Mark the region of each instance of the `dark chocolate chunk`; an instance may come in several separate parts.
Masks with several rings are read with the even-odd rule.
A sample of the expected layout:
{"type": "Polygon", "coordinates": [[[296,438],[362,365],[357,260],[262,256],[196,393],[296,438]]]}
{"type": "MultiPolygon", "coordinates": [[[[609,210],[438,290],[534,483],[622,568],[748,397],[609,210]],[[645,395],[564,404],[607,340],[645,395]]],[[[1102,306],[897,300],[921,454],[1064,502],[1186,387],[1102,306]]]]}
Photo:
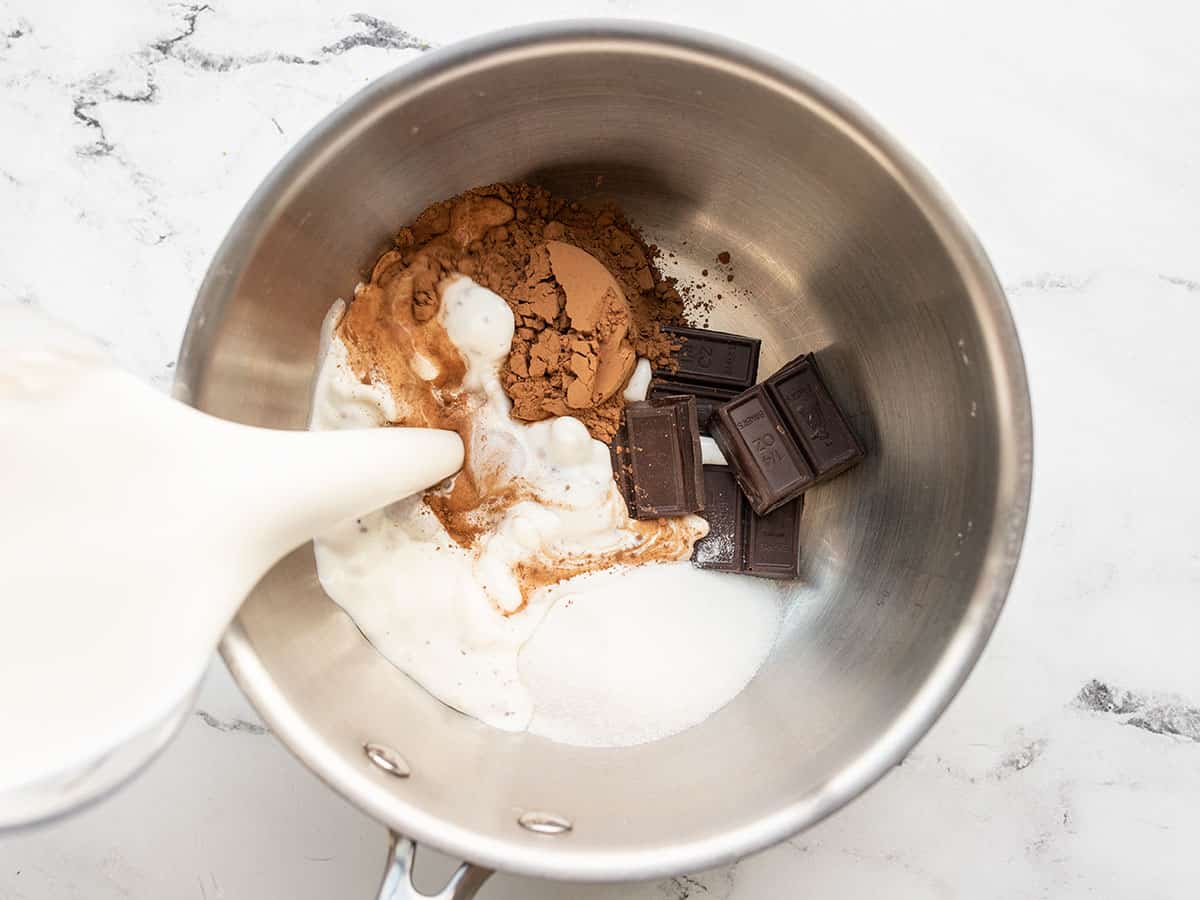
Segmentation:
{"type": "Polygon", "coordinates": [[[812,354],[806,354],[792,361],[765,382],[768,392],[793,434],[798,438],[800,446],[813,469],[819,482],[829,479],[853,466],[863,458],[864,452],[825,385],[812,354]]]}
{"type": "Polygon", "coordinates": [[[766,516],[757,516],[737,485],[732,469],[721,466],[704,466],[705,508],[702,514],[709,522],[710,532],[694,545],[692,561],[699,568],[718,570],[771,578],[794,578],[799,576],[799,524],[803,506],[803,496],[791,501],[766,516]]]}
{"type": "Polygon", "coordinates": [[[705,465],[703,469],[704,491],[704,517],[709,523],[709,533],[694,544],[692,558],[693,563],[700,568],[739,572],[744,569],[744,524],[746,515],[751,514],[742,493],[738,487],[732,470],[727,467],[705,465]]]}
{"type": "Polygon", "coordinates": [[[682,515],[702,510],[704,494],[702,468],[694,398],[679,395],[626,405],[622,429],[614,445],[614,471],[633,518],[644,519],[682,515]]]}
{"type": "Polygon", "coordinates": [[[814,357],[807,353],[791,361],[762,384],[749,389],[715,411],[710,422],[710,432],[724,454],[755,511],[763,516],[815,485],[830,480],[864,459],[865,453],[823,381],[814,357]]]}
{"type": "Polygon", "coordinates": [[[674,373],[661,368],[654,373],[675,380],[740,390],[755,384],[761,340],[754,338],[715,331],[675,326],[664,326],[661,331],[681,340],[681,347],[676,357],[678,367],[674,373]]]}
{"type": "Polygon", "coordinates": [[[800,552],[800,521],[803,508],[803,495],[762,516],[749,512],[745,532],[745,554],[743,571],[747,574],[763,577],[785,579],[798,577],[800,552]]]}
{"type": "Polygon", "coordinates": [[[697,421],[700,434],[709,435],[709,423],[712,414],[718,406],[727,402],[738,393],[734,390],[674,381],[662,378],[655,378],[651,382],[648,392],[648,398],[653,399],[676,395],[692,395],[696,402],[697,421]]]}
{"type": "Polygon", "coordinates": [[[763,385],[756,385],[717,409],[710,421],[710,432],[735,473],[738,482],[755,512],[764,515],[796,497],[813,484],[814,476],[795,439],[789,434],[763,385]]]}

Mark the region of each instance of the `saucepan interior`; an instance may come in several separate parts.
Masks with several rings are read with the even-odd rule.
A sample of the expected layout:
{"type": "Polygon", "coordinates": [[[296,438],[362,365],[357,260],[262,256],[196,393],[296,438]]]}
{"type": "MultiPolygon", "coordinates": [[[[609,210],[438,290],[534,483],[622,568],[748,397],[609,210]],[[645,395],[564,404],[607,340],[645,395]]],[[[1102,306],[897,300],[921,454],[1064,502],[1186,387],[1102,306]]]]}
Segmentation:
{"type": "Polygon", "coordinates": [[[593,880],[654,876],[711,865],[776,841],[834,811],[898,761],[952,697],[982,648],[1007,591],[1024,524],[1029,482],[1029,412],[1020,354],[1002,294],[981,250],[925,175],[878,129],[828,89],[745,49],[687,32],[581,25],[508,33],[431,55],[385,78],[349,101],[303,140],[256,193],[217,255],[199,298],[181,359],[179,387],[198,407],[241,422],[301,428],[307,418],[319,324],[334,298],[348,296],[398,226],[431,202],[497,180],[532,180],[574,197],[614,197],[659,245],[676,252],[666,273],[694,279],[723,249],[732,252],[735,280],[722,288],[710,325],[763,337],[763,373],[803,351],[814,350],[869,453],[863,466],[809,494],[804,520],[803,579],[793,590],[778,647],[745,692],[706,722],[673,738],[625,750],[584,749],[494,731],[441,705],[380,657],[319,587],[310,547],[282,560],[250,597],[223,647],[234,674],[281,739],[323,779],[391,827],[476,862],[531,874],[593,880]],[[368,740],[392,746],[412,767],[407,779],[391,778],[364,758],[368,740]],[[530,809],[570,819],[569,834],[536,835],[516,823],[530,809]]]}

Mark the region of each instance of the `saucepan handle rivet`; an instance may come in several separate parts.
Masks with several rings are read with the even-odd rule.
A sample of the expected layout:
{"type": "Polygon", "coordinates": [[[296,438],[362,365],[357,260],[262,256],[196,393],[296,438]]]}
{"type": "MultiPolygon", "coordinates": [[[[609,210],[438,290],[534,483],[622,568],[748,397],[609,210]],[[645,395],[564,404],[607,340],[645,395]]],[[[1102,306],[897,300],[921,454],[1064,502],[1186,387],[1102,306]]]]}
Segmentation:
{"type": "Polygon", "coordinates": [[[411,774],[411,768],[405,759],[394,749],[386,745],[373,742],[369,742],[364,745],[364,751],[368,759],[377,767],[390,775],[400,778],[408,778],[411,774]]]}
{"type": "Polygon", "coordinates": [[[541,834],[563,834],[571,831],[573,827],[571,821],[564,817],[556,814],[542,811],[528,811],[521,814],[518,818],[518,824],[530,831],[541,834]]]}

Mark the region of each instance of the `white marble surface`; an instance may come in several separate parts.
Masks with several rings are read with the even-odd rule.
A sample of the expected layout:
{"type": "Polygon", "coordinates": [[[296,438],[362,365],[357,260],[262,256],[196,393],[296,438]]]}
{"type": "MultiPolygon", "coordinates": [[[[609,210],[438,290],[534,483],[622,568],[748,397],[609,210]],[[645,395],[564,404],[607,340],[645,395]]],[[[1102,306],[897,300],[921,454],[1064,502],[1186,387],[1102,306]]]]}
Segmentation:
{"type": "MultiPolygon", "coordinates": [[[[579,15],[650,17],[698,25],[767,47],[805,66],[857,98],[932,169],[977,228],[1009,292],[1027,356],[1035,404],[1037,459],[1032,518],[1015,589],[984,659],[949,712],[902,765],[858,802],[810,832],[732,867],[655,884],[580,888],[499,876],[481,894],[488,898],[836,898],[1193,897],[1200,887],[1200,497],[1195,459],[1200,438],[1200,156],[1200,16],[1182,3],[993,4],[792,3],[783,17],[764,4],[634,0],[414,5],[368,0],[297,0],[189,5],[127,0],[91,4],[0,0],[0,298],[41,306],[101,336],[137,373],[165,387],[195,288],[222,233],[259,179],[305,129],[366,81],[436,45],[513,22],[579,15]],[[1125,445],[1155,458],[1147,473],[1134,473],[1125,445]]],[[[310,776],[261,727],[223,669],[215,663],[195,717],[161,760],[117,798],[61,824],[0,841],[0,900],[373,897],[384,832],[310,776]]]]}

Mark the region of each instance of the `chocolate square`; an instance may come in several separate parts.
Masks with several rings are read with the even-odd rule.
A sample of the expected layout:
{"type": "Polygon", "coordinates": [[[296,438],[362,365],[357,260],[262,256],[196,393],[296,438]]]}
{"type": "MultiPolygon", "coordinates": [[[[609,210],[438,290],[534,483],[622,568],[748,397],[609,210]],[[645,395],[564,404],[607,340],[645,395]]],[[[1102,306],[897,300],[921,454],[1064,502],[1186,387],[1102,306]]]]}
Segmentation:
{"type": "Polygon", "coordinates": [[[806,490],[814,482],[814,473],[761,384],[744,392],[717,410],[709,424],[713,437],[734,470],[737,480],[755,512],[763,516],[806,490]]]}
{"type": "Polygon", "coordinates": [[[811,465],[818,481],[828,480],[853,466],[863,458],[864,451],[832,398],[811,353],[795,359],[765,382],[767,390],[811,465]]]}
{"type": "Polygon", "coordinates": [[[709,533],[695,543],[691,559],[697,567],[724,571],[741,572],[744,564],[744,522],[749,510],[731,469],[723,466],[703,466],[704,490],[704,518],[709,522],[709,533]]]}
{"type": "Polygon", "coordinates": [[[759,339],[729,333],[677,326],[664,326],[661,331],[680,340],[681,348],[676,356],[677,368],[673,371],[657,369],[654,374],[676,380],[735,390],[743,389],[755,383],[761,343],[759,339]]]}
{"type": "Polygon", "coordinates": [[[614,471],[633,518],[644,519],[683,515],[702,510],[704,496],[701,457],[694,399],[689,396],[671,396],[627,405],[621,430],[614,445],[614,471]]]}

